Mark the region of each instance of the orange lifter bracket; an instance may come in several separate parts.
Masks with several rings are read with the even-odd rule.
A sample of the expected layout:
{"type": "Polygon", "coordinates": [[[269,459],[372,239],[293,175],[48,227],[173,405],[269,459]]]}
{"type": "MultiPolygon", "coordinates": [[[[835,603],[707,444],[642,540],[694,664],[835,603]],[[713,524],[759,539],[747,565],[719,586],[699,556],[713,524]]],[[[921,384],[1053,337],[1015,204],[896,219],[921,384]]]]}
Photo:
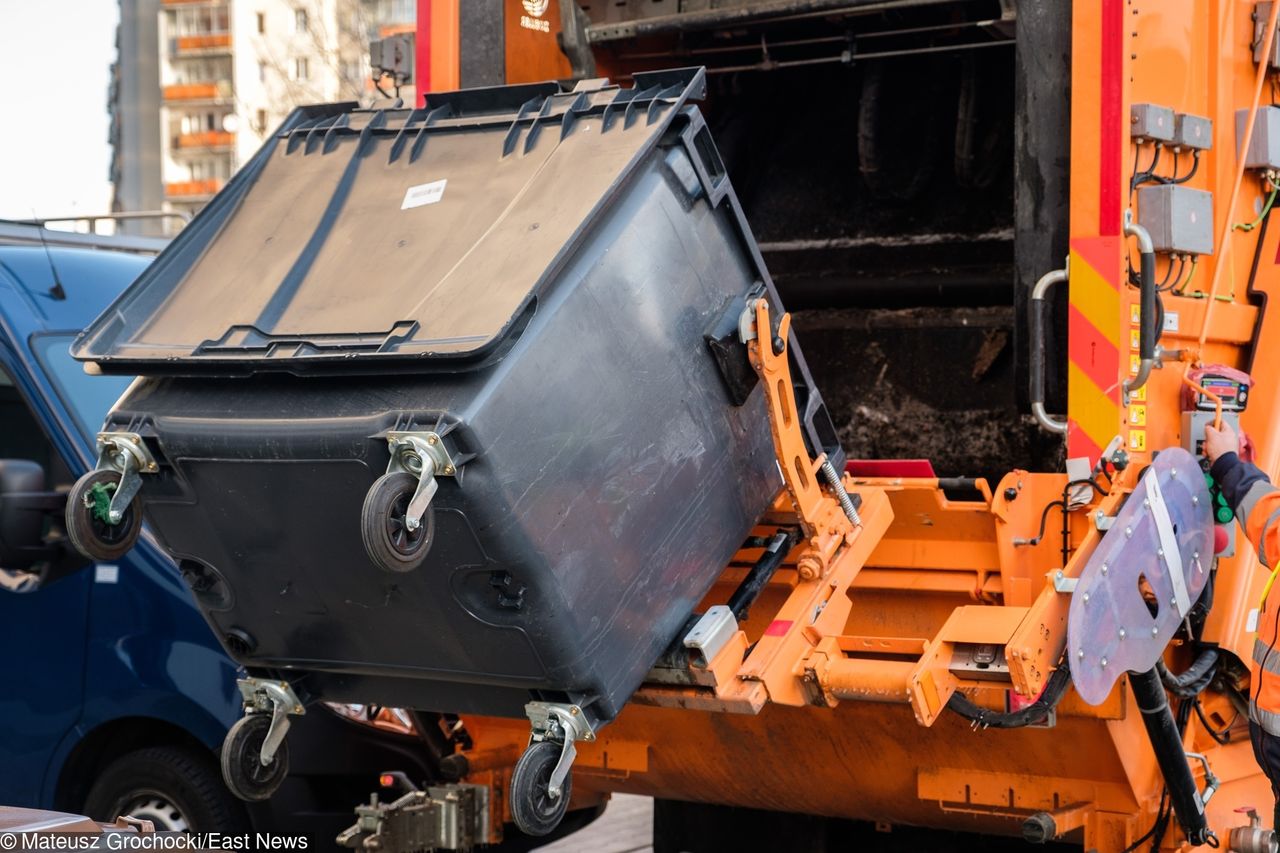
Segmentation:
{"type": "MultiPolygon", "coordinates": [[[[827,576],[836,552],[845,543],[851,544],[856,534],[855,522],[859,520],[850,502],[846,510],[839,498],[823,490],[820,483],[826,458],[822,453],[816,460],[810,458],[795,397],[788,357],[788,341],[791,318],[789,313],[782,314],[776,336],[772,333],[769,304],[766,299],[758,299],[746,310],[754,312],[754,337],[746,341],[750,363],[761,379],[769,411],[771,431],[776,454],[788,494],[795,508],[809,548],[799,559],[797,568],[802,580],[811,581],[827,576]]],[[[843,483],[830,483],[832,489],[843,488],[843,483]]]]}

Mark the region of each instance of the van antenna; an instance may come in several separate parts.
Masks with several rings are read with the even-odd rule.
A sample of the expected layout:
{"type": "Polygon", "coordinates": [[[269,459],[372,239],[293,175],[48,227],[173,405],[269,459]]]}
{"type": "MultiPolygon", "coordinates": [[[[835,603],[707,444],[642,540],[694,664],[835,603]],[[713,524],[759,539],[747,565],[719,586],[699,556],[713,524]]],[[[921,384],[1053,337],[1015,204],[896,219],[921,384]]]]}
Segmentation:
{"type": "Polygon", "coordinates": [[[32,209],[32,220],[39,233],[40,240],[52,273],[53,283],[49,290],[51,297],[56,300],[66,300],[66,292],[62,284],[51,252],[44,234],[44,226],[32,209]]]}

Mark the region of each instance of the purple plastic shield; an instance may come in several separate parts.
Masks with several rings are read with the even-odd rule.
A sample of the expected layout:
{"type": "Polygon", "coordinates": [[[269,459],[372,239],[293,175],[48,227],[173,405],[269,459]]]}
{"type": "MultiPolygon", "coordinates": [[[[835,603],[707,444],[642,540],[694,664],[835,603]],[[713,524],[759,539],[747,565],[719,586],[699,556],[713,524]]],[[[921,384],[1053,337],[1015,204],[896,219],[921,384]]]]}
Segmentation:
{"type": "Polygon", "coordinates": [[[1072,678],[1080,697],[1093,706],[1104,701],[1121,675],[1128,671],[1146,671],[1152,668],[1207,582],[1213,561],[1213,524],[1210,498],[1202,471],[1192,455],[1180,447],[1161,451],[1119,513],[1079,576],[1070,605],[1068,627],[1068,652],[1072,678]],[[1153,597],[1157,613],[1153,616],[1143,591],[1153,597]]]}

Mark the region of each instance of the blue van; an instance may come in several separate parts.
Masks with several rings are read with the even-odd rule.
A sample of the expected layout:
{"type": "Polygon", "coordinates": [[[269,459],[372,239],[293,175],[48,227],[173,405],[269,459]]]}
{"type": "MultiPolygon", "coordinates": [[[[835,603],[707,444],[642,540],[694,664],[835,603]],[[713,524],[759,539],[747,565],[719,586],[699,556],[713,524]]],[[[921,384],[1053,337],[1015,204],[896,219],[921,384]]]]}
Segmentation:
{"type": "MultiPolygon", "coordinates": [[[[43,232],[33,245],[0,245],[0,652],[0,804],[72,811],[105,821],[123,813],[155,821],[158,828],[229,832],[254,830],[307,835],[326,847],[353,818],[352,807],[377,788],[381,771],[400,771],[418,780],[437,776],[431,741],[443,735],[414,714],[359,706],[316,707],[293,725],[291,775],[270,802],[247,804],[233,797],[223,784],[216,753],[228,729],[241,715],[236,668],[196,608],[178,569],[146,531],[133,550],[114,563],[88,564],[65,543],[60,522],[67,489],[95,463],[94,438],[106,412],[131,381],[125,377],[88,375],[68,354],[68,344],[144,269],[150,258],[132,254],[46,244],[57,232],[43,232]]],[[[0,238],[20,232],[22,227],[6,224],[0,238]]]]}

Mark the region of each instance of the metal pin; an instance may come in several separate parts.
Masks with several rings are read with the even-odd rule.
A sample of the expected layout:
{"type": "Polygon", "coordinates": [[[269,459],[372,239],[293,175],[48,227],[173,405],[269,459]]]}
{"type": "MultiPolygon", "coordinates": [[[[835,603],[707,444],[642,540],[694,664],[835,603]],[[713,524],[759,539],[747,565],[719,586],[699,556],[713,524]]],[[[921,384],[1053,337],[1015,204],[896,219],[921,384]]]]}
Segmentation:
{"type": "Polygon", "coordinates": [[[1082,597],[1083,602],[1086,603],[1089,601],[1089,595],[1088,593],[1084,593],[1082,597]]]}
{"type": "Polygon", "coordinates": [[[1176,478],[1178,473],[1176,468],[1172,468],[1171,471],[1171,477],[1176,478]]]}
{"type": "Polygon", "coordinates": [[[1079,660],[1084,658],[1084,652],[1081,648],[1078,652],[1078,656],[1079,660]]]}
{"type": "Polygon", "coordinates": [[[1125,629],[1121,628],[1119,631],[1119,637],[1121,640],[1125,639],[1126,635],[1126,633],[1125,629]]]}
{"type": "Polygon", "coordinates": [[[1108,572],[1109,567],[1105,562],[1101,566],[1101,574],[1105,576],[1108,572]]]}
{"type": "Polygon", "coordinates": [[[1192,501],[1193,505],[1198,505],[1199,502],[1197,494],[1192,496],[1192,501]]]}
{"type": "Polygon", "coordinates": [[[1126,527],[1125,529],[1125,533],[1126,537],[1130,537],[1134,534],[1131,527],[1126,527]]]}
{"type": "Polygon", "coordinates": [[[1150,505],[1150,501],[1148,498],[1144,498],[1142,503],[1144,507],[1149,507],[1150,505]]]}
{"type": "Polygon", "coordinates": [[[1107,666],[1108,662],[1107,658],[1103,657],[1100,662],[1101,666],[1104,668],[1107,666]]]}
{"type": "Polygon", "coordinates": [[[1152,636],[1157,636],[1159,632],[1159,630],[1158,626],[1153,626],[1151,630],[1152,636]]]}

